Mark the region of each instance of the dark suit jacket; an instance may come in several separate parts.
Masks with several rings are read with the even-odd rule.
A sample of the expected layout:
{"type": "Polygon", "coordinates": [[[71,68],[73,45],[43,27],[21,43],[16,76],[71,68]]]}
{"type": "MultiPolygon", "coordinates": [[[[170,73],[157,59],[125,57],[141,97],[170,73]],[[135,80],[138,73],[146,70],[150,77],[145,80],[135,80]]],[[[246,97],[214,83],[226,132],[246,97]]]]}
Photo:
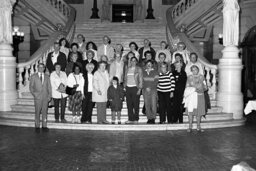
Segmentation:
{"type": "MultiPolygon", "coordinates": [[[[96,70],[97,72],[98,66],[98,62],[96,60],[92,59],[90,63],[93,63],[94,65],[94,70],[92,72],[93,74],[96,70]]],[[[83,62],[82,60],[82,66],[83,72],[86,72],[86,65],[90,62],[88,60],[84,60],[83,62]]]]}
{"type": "MultiPolygon", "coordinates": [[[[143,55],[143,53],[144,47],[143,47],[138,50],[140,51],[138,51],[140,56],[139,57],[139,63],[141,64],[145,58],[143,55]]],[[[154,49],[150,47],[150,50],[153,56],[152,57],[154,61],[155,59],[155,57],[156,53],[154,49]]]]}
{"type": "Polygon", "coordinates": [[[44,75],[44,80],[42,85],[42,83],[37,72],[30,77],[30,82],[29,87],[30,91],[34,97],[35,100],[48,100],[50,99],[52,94],[52,90],[49,76],[45,74],[44,75]]]}
{"type": "MultiPolygon", "coordinates": [[[[64,53],[60,52],[59,51],[59,56],[57,58],[57,62],[61,64],[61,71],[64,71],[65,72],[66,67],[67,63],[66,56],[64,53]]],[[[51,73],[55,70],[54,65],[52,62],[51,58],[53,53],[54,52],[50,52],[48,55],[46,63],[46,68],[48,69],[49,73],[51,73]]]]}

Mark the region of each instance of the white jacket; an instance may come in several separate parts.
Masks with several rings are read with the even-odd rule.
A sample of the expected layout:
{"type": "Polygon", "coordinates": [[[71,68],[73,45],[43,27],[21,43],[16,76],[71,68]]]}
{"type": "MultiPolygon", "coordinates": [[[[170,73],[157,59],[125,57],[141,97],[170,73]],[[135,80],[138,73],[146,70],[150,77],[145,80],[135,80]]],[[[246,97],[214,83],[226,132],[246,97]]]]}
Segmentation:
{"type": "Polygon", "coordinates": [[[66,87],[67,83],[67,76],[65,72],[61,71],[60,72],[60,76],[57,75],[56,71],[55,71],[51,73],[50,78],[51,85],[52,89],[52,98],[61,99],[62,96],[64,98],[68,96],[66,93],[61,93],[58,91],[57,90],[59,86],[61,83],[65,85],[66,87]]]}
{"type": "Polygon", "coordinates": [[[188,112],[193,112],[193,110],[197,108],[198,100],[198,95],[195,88],[193,87],[186,87],[184,92],[184,96],[183,103],[185,104],[184,107],[188,109],[188,112]]]}
{"type": "Polygon", "coordinates": [[[82,73],[78,74],[80,75],[75,75],[74,73],[70,73],[68,77],[67,86],[72,87],[74,87],[74,85],[79,84],[79,85],[76,90],[77,91],[81,91],[82,95],[84,95],[84,81],[85,83],[82,73]]]}

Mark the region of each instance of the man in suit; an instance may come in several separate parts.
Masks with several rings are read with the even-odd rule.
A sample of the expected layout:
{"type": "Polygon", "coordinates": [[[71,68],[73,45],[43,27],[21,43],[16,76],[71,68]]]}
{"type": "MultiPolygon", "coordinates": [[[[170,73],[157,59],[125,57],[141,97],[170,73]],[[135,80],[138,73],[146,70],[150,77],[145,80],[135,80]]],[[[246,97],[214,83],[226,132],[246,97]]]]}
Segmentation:
{"type": "Polygon", "coordinates": [[[33,74],[30,79],[29,89],[32,94],[34,98],[35,106],[35,126],[36,132],[39,132],[40,130],[40,112],[42,115],[42,130],[44,131],[48,131],[47,124],[47,119],[48,103],[51,99],[52,90],[51,87],[50,80],[49,76],[44,73],[45,67],[46,66],[42,63],[39,63],[38,66],[38,73],[33,74]]]}
{"type": "Polygon", "coordinates": [[[87,52],[86,50],[86,55],[87,59],[82,61],[82,65],[83,71],[86,71],[86,65],[89,63],[93,63],[94,64],[94,68],[92,72],[93,73],[97,70],[98,66],[97,68],[97,61],[93,59],[95,54],[94,53],[92,50],[88,50],[87,52]]]}
{"type": "Polygon", "coordinates": [[[67,63],[66,56],[64,53],[60,52],[60,46],[58,42],[55,42],[54,45],[54,51],[49,53],[47,59],[46,63],[46,67],[49,73],[52,73],[53,72],[55,68],[54,69],[54,65],[56,62],[60,63],[61,67],[61,71],[65,71],[67,63]]]}
{"type": "Polygon", "coordinates": [[[111,63],[114,61],[114,48],[110,45],[111,41],[109,37],[105,35],[103,38],[103,45],[99,46],[98,51],[98,58],[99,60],[102,55],[106,55],[108,58],[108,62],[111,63]]]}

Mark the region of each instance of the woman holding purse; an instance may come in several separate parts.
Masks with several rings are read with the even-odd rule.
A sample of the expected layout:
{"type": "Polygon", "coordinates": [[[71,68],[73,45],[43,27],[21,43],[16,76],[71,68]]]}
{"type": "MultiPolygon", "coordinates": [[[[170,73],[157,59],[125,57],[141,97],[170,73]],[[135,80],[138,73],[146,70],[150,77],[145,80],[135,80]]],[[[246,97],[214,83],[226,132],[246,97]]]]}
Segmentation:
{"type": "Polygon", "coordinates": [[[69,96],[69,104],[68,108],[71,112],[72,111],[73,118],[72,119],[72,123],[80,123],[81,119],[82,99],[83,101],[84,95],[84,80],[83,76],[81,72],[81,67],[79,64],[75,63],[74,62],[73,71],[73,72],[69,74],[67,84],[68,87],[75,89],[75,90],[74,94],[69,96]]]}
{"type": "Polygon", "coordinates": [[[68,96],[65,91],[65,88],[67,84],[67,76],[65,72],[61,71],[61,64],[59,63],[55,63],[54,68],[55,66],[55,71],[52,72],[50,76],[50,78],[52,89],[52,97],[54,102],[55,120],[56,123],[59,123],[59,102],[61,105],[61,116],[60,118],[62,123],[66,123],[67,122],[65,119],[65,111],[67,99],[67,95],[68,96]]]}

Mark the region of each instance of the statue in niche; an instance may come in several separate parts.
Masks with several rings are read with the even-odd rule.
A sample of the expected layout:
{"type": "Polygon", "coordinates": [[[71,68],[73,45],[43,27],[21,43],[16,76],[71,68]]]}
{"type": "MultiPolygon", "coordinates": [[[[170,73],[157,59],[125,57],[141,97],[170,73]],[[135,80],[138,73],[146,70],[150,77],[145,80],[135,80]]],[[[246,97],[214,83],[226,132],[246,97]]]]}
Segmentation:
{"type": "Polygon", "coordinates": [[[0,43],[5,43],[12,44],[12,17],[11,19],[12,11],[12,7],[16,1],[17,0],[1,0],[0,11],[0,43]]]}
{"type": "Polygon", "coordinates": [[[142,20],[142,7],[143,9],[142,1],[140,0],[134,0],[134,3],[132,4],[135,4],[134,15],[134,21],[141,20],[142,20]]]}
{"type": "Polygon", "coordinates": [[[223,0],[223,6],[224,4],[223,11],[223,45],[226,46],[238,46],[239,36],[239,11],[240,9],[237,0],[223,0]]]}
{"type": "Polygon", "coordinates": [[[102,10],[102,20],[110,20],[110,0],[105,0],[103,1],[102,10]]]}

